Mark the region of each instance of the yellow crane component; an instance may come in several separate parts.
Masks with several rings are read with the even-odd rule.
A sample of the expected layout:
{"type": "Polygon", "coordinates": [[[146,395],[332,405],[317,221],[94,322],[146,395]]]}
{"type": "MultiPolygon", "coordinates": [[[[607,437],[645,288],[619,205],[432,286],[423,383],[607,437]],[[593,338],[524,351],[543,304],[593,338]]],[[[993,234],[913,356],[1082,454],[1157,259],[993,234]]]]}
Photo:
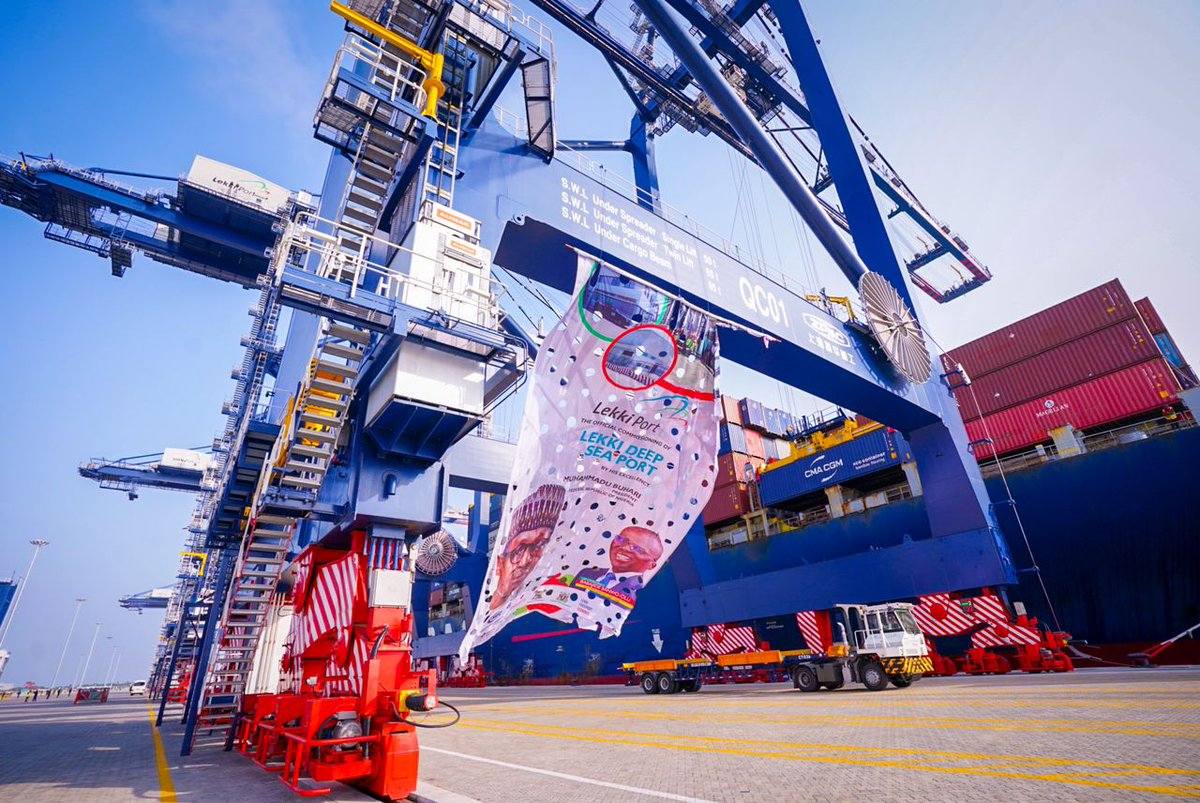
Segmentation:
{"type": "Polygon", "coordinates": [[[427,94],[423,115],[435,120],[438,103],[446,88],[441,79],[444,66],[444,54],[429,52],[405,38],[385,28],[372,20],[335,0],[331,5],[331,11],[345,19],[352,24],[374,36],[392,45],[415,60],[428,75],[422,85],[427,94]]]}
{"type": "Polygon", "coordinates": [[[850,298],[845,296],[828,296],[823,294],[810,294],[805,296],[806,300],[815,303],[824,305],[825,303],[840,305],[846,309],[848,316],[848,321],[852,322],[856,321],[856,316],[853,309],[850,298]]]}

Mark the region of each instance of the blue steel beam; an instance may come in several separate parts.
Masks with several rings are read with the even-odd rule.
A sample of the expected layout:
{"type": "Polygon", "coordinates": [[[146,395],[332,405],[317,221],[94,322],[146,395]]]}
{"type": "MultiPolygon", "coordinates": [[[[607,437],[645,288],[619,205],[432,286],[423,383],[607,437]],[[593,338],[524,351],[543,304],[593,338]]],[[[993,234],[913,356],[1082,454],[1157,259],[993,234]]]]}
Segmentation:
{"type": "Polygon", "coordinates": [[[842,237],[828,217],[815,195],[795,170],[788,158],[763,128],[696,41],[679,23],[663,0],[637,0],[638,5],[722,114],[749,148],[753,157],[776,184],[852,284],[857,286],[859,279],[867,270],[859,256],[842,237]]]}
{"type": "Polygon", "coordinates": [[[852,235],[855,249],[867,267],[887,278],[916,316],[916,311],[879,211],[867,170],[851,134],[849,125],[818,52],[817,45],[798,0],[776,0],[772,5],[810,109],[812,124],[817,128],[827,164],[852,235]]]}
{"type": "Polygon", "coordinates": [[[37,178],[59,190],[77,196],[91,206],[99,206],[127,212],[138,217],[234,250],[261,257],[270,243],[241,236],[230,228],[195,219],[157,203],[148,203],[143,198],[92,183],[71,175],[51,170],[42,170],[37,173],[37,178]]]}

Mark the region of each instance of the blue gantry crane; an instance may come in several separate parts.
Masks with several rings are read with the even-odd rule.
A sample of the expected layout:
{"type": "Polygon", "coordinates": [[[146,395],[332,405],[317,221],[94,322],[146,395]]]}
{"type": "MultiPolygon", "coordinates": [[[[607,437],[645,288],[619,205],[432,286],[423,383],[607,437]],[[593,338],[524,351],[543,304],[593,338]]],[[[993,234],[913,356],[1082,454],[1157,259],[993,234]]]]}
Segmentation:
{"type": "MultiPolygon", "coordinates": [[[[498,496],[508,487],[513,447],[486,436],[490,418],[519,388],[538,343],[510,315],[494,266],[518,280],[570,293],[582,254],[776,338],[775,344],[736,330],[723,337],[722,356],[903,431],[923,475],[933,539],[865,554],[857,576],[810,581],[820,567],[794,567],[738,588],[708,586],[698,574],[681,593],[682,619],[689,626],[825,607],[844,598],[892,599],[942,589],[944,566],[954,566],[963,587],[1004,585],[1016,579],[953,400],[936,370],[911,301],[908,281],[941,302],[968,292],[991,278],[961,237],[932,215],[838,103],[803,11],[795,1],[639,0],[629,8],[599,0],[578,6],[566,0],[532,0],[540,12],[602,54],[636,108],[626,141],[561,140],[556,119],[556,64],[551,29],[512,4],[434,0],[356,0],[334,7],[347,28],[314,117],[314,135],[332,149],[319,200],[201,156],[170,192],[129,187],[105,173],[30,155],[0,163],[0,202],[46,223],[46,236],[105,256],[119,277],[137,251],[156,261],[254,289],[257,298],[222,432],[212,443],[211,491],[199,495],[188,548],[207,554],[207,571],[187,575],[171,601],[153,684],[168,690],[182,660],[190,662],[184,752],[189,753],[197,728],[231,728],[243,694],[256,692],[255,656],[270,648],[280,574],[299,548],[344,542],[355,530],[408,546],[440,530],[451,488],[498,496]],[[674,127],[716,136],[765,170],[859,294],[866,322],[842,321],[796,281],[707,234],[664,203],[653,156],[661,138],[674,127]],[[623,185],[587,157],[595,150],[619,150],[632,155],[634,186],[623,185]],[[899,260],[889,238],[889,226],[907,226],[921,250],[899,260]],[[652,245],[615,234],[597,211],[655,235],[652,245]],[[520,72],[523,114],[497,103],[520,72]],[[282,308],[293,310],[286,333],[279,330],[282,308]],[[929,278],[947,262],[949,282],[929,278]]],[[[116,461],[88,469],[104,482],[137,484],[160,471],[116,461]]],[[[455,640],[438,633],[439,648],[452,653],[455,640]]]]}
{"type": "Polygon", "coordinates": [[[191,449],[169,449],[164,452],[146,454],[114,459],[94,458],[83,463],[77,468],[82,477],[96,481],[102,489],[116,490],[126,493],[131,501],[137,498],[137,489],[141,487],[198,494],[213,491],[215,486],[205,478],[211,463],[210,446],[191,449]]]}

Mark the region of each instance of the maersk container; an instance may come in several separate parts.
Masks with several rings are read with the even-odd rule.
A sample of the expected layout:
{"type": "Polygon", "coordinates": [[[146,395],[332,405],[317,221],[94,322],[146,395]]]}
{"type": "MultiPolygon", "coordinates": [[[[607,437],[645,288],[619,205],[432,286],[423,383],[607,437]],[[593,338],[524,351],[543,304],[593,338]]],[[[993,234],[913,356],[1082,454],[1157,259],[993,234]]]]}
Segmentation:
{"type": "Polygon", "coordinates": [[[1092,333],[973,380],[972,385],[955,391],[964,420],[972,420],[1041,397],[1063,388],[1072,387],[1113,372],[1159,357],[1159,349],[1138,318],[1134,318],[1092,333]]]}
{"type": "Polygon", "coordinates": [[[760,476],[759,487],[763,504],[767,506],[778,506],[805,495],[870,474],[906,461],[909,457],[907,445],[897,433],[884,429],[880,429],[824,451],[795,460],[778,467],[766,467],[760,476]]]}
{"type": "Polygon", "coordinates": [[[1108,282],[952,350],[943,355],[943,364],[948,371],[960,362],[973,381],[987,374],[1026,359],[1034,355],[1122,321],[1137,317],[1137,310],[1118,280],[1108,282]]]}
{"type": "Polygon", "coordinates": [[[748,511],[749,499],[746,483],[736,482],[714,488],[713,492],[702,513],[703,522],[705,526],[711,526],[730,521],[739,517],[748,511]]]}
{"type": "MultiPolygon", "coordinates": [[[[1156,410],[1177,401],[1178,385],[1169,365],[1160,357],[1152,360],[1022,404],[966,423],[968,436],[972,442],[991,437],[996,453],[1004,454],[1020,450],[1050,440],[1049,431],[1069,424],[1080,430],[1092,430],[1132,417],[1156,410]]],[[[977,459],[991,458],[992,446],[981,444],[973,447],[977,459]]]]}
{"type": "Polygon", "coordinates": [[[766,425],[764,407],[760,402],[752,399],[742,399],[740,403],[741,422],[743,427],[760,431],[764,430],[766,425]]]}
{"type": "Polygon", "coordinates": [[[1157,311],[1148,297],[1139,300],[1135,302],[1135,306],[1147,328],[1151,334],[1156,335],[1167,331],[1165,324],[1157,312],[1157,311]]]}

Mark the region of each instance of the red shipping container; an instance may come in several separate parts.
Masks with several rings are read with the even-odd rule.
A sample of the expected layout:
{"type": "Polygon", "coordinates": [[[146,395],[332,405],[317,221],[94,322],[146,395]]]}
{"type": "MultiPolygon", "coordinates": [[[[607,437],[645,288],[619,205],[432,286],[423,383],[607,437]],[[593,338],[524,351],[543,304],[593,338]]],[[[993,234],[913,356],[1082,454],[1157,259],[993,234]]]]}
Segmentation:
{"type": "MultiPolygon", "coordinates": [[[[1004,454],[1029,447],[1050,439],[1049,431],[1069,424],[1080,430],[1089,430],[1161,408],[1176,401],[1177,383],[1169,366],[1159,358],[1052,394],[966,423],[967,434],[972,442],[991,437],[996,453],[1004,454]]],[[[992,458],[992,446],[983,444],[973,447],[977,459],[992,458]]]]}
{"type": "Polygon", "coordinates": [[[756,471],[765,464],[765,460],[751,455],[735,452],[718,455],[717,470],[714,486],[719,488],[737,482],[746,483],[745,467],[748,462],[756,471]]]}
{"type": "Polygon", "coordinates": [[[1112,281],[1062,302],[950,351],[942,357],[947,372],[960,362],[973,381],[987,374],[1087,334],[1137,316],[1137,310],[1118,280],[1112,281]]]}
{"type": "Polygon", "coordinates": [[[711,497],[704,509],[702,515],[703,524],[710,526],[732,520],[739,517],[748,510],[749,502],[747,487],[745,483],[735,483],[715,488],[711,497]]]}
{"type": "Polygon", "coordinates": [[[1167,328],[1148,297],[1134,302],[1137,309],[1150,334],[1154,335],[1166,332],[1167,328]]]}
{"type": "Polygon", "coordinates": [[[765,459],[765,455],[763,443],[763,436],[757,431],[745,429],[746,443],[746,452],[754,457],[765,459]]]}
{"type": "Polygon", "coordinates": [[[1160,356],[1159,349],[1140,321],[1135,318],[1090,334],[974,380],[971,386],[954,391],[965,420],[976,419],[1052,393],[1061,389],[1081,384],[1118,370],[1142,363],[1160,356]]]}
{"type": "Polygon", "coordinates": [[[721,400],[722,420],[733,424],[742,425],[742,420],[739,404],[740,400],[730,396],[722,396],[721,400]]]}

